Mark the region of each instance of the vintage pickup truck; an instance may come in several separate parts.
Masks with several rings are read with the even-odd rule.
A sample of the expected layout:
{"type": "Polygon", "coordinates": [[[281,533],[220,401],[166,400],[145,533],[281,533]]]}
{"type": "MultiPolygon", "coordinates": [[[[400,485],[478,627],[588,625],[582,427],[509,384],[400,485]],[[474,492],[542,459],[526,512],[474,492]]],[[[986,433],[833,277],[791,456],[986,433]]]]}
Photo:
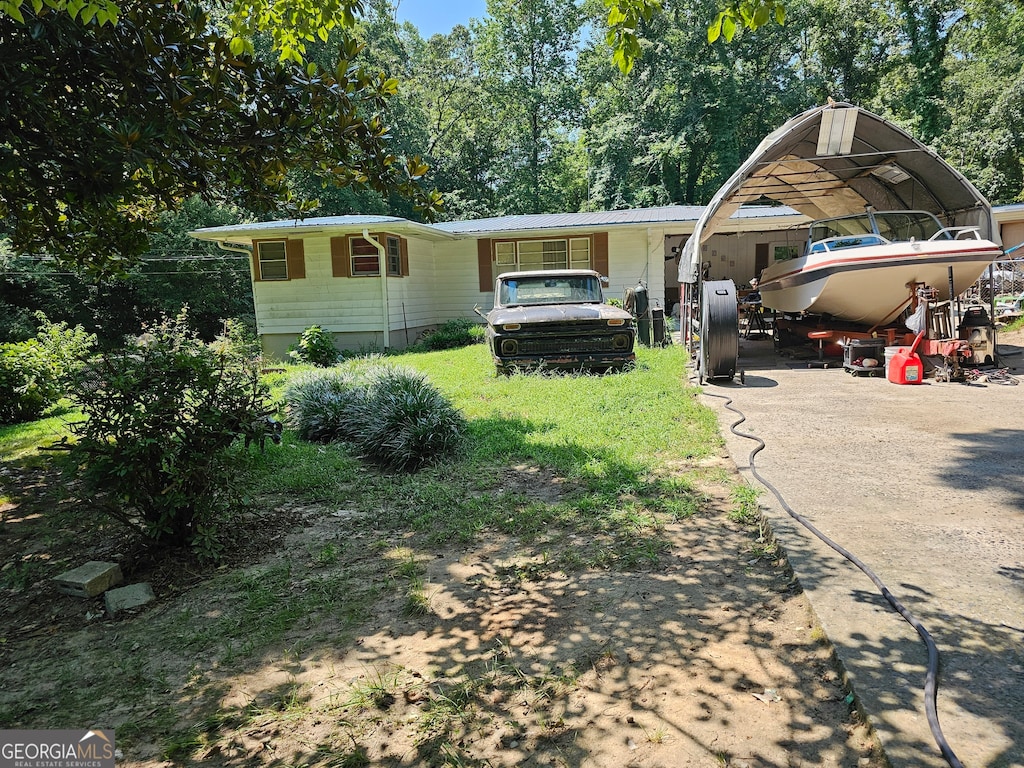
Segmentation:
{"type": "Polygon", "coordinates": [[[562,370],[620,370],[634,362],[636,331],[632,316],[622,309],[603,302],[601,275],[591,270],[544,270],[501,274],[496,281],[494,307],[485,317],[488,323],[487,339],[498,374],[503,375],[518,369],[540,368],[562,370]]]}

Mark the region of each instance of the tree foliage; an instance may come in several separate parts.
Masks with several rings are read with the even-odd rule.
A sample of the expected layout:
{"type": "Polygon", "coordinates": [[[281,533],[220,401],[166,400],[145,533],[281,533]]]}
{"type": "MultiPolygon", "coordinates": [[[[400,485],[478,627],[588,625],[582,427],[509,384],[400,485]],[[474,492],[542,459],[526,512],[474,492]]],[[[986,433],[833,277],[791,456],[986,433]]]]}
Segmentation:
{"type": "MultiPolygon", "coordinates": [[[[602,0],[608,9],[606,21],[607,28],[606,41],[613,53],[613,59],[623,74],[628,74],[641,54],[640,40],[643,33],[643,27],[651,22],[663,9],[662,0],[602,0]]],[[[773,19],[780,25],[784,24],[786,19],[785,3],[774,0],[726,0],[717,4],[717,13],[707,27],[707,39],[710,44],[722,38],[731,43],[737,31],[743,27],[753,31],[767,24],[773,19]]]]}
{"type": "MultiPolygon", "coordinates": [[[[189,195],[226,199],[254,212],[278,211],[289,199],[288,170],[298,167],[311,169],[337,186],[359,185],[406,194],[426,213],[436,210],[440,200],[419,185],[428,168],[418,157],[401,158],[392,151],[393,141],[386,119],[386,103],[398,86],[393,79],[355,63],[361,48],[353,38],[341,36],[335,66],[330,70],[315,63],[297,64],[292,55],[271,63],[236,51],[227,35],[217,32],[209,14],[196,2],[122,1],[116,25],[59,13],[47,5],[18,8],[21,22],[10,13],[0,16],[0,214],[16,251],[51,253],[70,262],[103,270],[116,268],[145,251],[159,211],[170,209],[189,195]]],[[[304,209],[298,200],[292,212],[304,209]]]]}
{"type": "Polygon", "coordinates": [[[233,318],[254,331],[253,300],[247,256],[240,254],[230,254],[188,236],[187,232],[198,228],[238,223],[242,214],[237,210],[209,204],[194,196],[181,203],[176,210],[160,213],[156,220],[158,231],[150,237],[150,247],[137,262],[126,266],[120,275],[100,275],[72,270],[52,260],[0,254],[0,341],[22,341],[34,337],[38,329],[37,311],[54,321],[83,326],[87,331],[98,336],[101,347],[108,349],[120,346],[126,336],[136,336],[143,325],[157,323],[163,315],[175,315],[187,304],[191,322],[204,340],[211,341],[223,330],[225,319],[233,318]]]}

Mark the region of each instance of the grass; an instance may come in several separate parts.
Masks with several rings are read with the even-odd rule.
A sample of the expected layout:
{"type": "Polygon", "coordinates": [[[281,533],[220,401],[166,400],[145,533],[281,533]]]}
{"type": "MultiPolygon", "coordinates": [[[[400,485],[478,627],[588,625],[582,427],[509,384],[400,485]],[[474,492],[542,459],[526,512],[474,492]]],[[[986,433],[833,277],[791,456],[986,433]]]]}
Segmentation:
{"type": "Polygon", "coordinates": [[[29,423],[0,426],[0,462],[17,462],[24,465],[37,466],[47,461],[47,454],[42,448],[58,441],[69,433],[68,423],[75,420],[78,416],[77,412],[68,411],[29,423]]]}
{"type": "MultiPolygon", "coordinates": [[[[159,741],[168,760],[201,755],[233,730],[260,718],[281,724],[308,706],[294,685],[276,699],[230,710],[220,706],[222,671],[243,670],[256,662],[302,652],[301,643],[344,647],[381,598],[393,598],[409,618],[431,613],[431,592],[424,563],[437,548],[502,535],[516,537],[522,560],[503,576],[511,581],[537,580],[557,570],[655,568],[668,545],[666,529],[698,513],[706,501],[700,492],[701,460],[722,450],[716,419],[687,384],[684,353],[677,348],[639,350],[636,370],[608,376],[530,374],[496,378],[485,347],[479,345],[453,350],[402,355],[401,363],[423,371],[467,418],[469,438],[460,457],[413,474],[380,472],[340,446],[303,443],[286,431],[283,443],[260,453],[234,448],[256,505],[266,510],[278,503],[317,505],[339,514],[339,536],[312,544],[299,553],[271,553],[259,566],[216,574],[198,589],[185,608],[169,608],[146,622],[121,624],[117,643],[106,650],[87,686],[72,684],[81,675],[77,657],[61,658],[47,674],[64,694],[48,698],[45,686],[12,710],[8,727],[46,703],[46,725],[101,720],[113,701],[132,701],[155,716],[126,721],[118,738],[159,741]],[[149,643],[162,636],[181,662],[168,673],[130,650],[149,643]],[[178,722],[167,688],[181,688],[197,705],[192,726],[178,722]],[[331,636],[302,635],[328,621],[331,636]]],[[[457,763],[459,740],[485,706],[484,695],[497,689],[523,697],[533,717],[557,730],[560,716],[549,707],[575,683],[575,669],[527,673],[499,648],[488,667],[467,672],[467,678],[431,688],[422,723],[424,752],[457,763]]],[[[66,434],[68,415],[0,429],[0,461],[24,464],[49,460],[37,447],[66,434]]],[[[329,706],[380,709],[418,684],[396,669],[376,670],[329,706]]],[[[5,583],[16,587],[35,578],[27,564],[7,569],[5,583]]],[[[738,489],[735,514],[745,523],[757,499],[738,489]]],[[[365,765],[365,751],[354,741],[341,764],[365,765]]],[[[279,396],[298,367],[273,375],[272,386],[279,396]]]]}
{"type": "Polygon", "coordinates": [[[495,377],[484,346],[478,345],[444,352],[402,355],[401,363],[422,371],[467,416],[469,441],[461,459],[412,474],[377,474],[341,447],[304,444],[287,435],[283,448],[251,459],[252,485],[258,494],[280,494],[356,510],[376,526],[426,533],[431,542],[472,541],[487,529],[518,536],[527,541],[556,543],[562,531],[582,529],[595,535],[593,546],[569,556],[573,568],[651,565],[657,558],[659,530],[666,522],[684,519],[699,510],[701,498],[688,481],[670,474],[670,466],[694,463],[721,448],[715,416],[697,403],[694,392],[685,385],[685,358],[679,349],[641,349],[636,371],[611,376],[531,374],[495,377]],[[549,498],[536,499],[537,484],[557,476],[549,498]],[[518,474],[511,467],[527,468],[518,474]]]}
{"type": "Polygon", "coordinates": [[[1024,330],[1024,316],[1010,323],[1001,330],[1004,332],[1013,332],[1017,331],[1024,330]]]}

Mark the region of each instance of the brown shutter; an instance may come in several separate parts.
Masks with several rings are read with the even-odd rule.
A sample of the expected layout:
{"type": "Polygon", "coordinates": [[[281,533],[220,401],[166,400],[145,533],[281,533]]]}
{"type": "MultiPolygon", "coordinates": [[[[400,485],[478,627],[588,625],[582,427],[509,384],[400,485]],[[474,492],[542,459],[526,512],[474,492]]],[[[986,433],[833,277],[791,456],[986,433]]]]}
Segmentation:
{"type": "Polygon", "coordinates": [[[305,279],[304,241],[300,239],[288,239],[286,242],[286,255],[288,274],[288,279],[305,279]]]}
{"type": "Polygon", "coordinates": [[[258,282],[262,281],[259,260],[259,244],[261,241],[257,240],[253,240],[252,243],[253,248],[251,256],[252,268],[252,274],[254,282],[258,282]]]}
{"type": "Polygon", "coordinates": [[[351,277],[351,261],[350,256],[349,241],[347,236],[341,236],[339,237],[332,237],[330,241],[332,268],[332,275],[335,277],[351,277]]]}
{"type": "Polygon", "coordinates": [[[487,238],[477,240],[479,283],[480,292],[492,292],[494,289],[494,278],[492,265],[491,246],[491,240],[487,238]]]}
{"type": "Polygon", "coordinates": [[[608,232],[601,232],[593,234],[593,245],[592,268],[600,274],[607,277],[609,273],[608,232]]]}
{"type": "Polygon", "coordinates": [[[410,273],[409,268],[409,259],[408,242],[406,238],[400,238],[401,260],[401,276],[409,276],[410,273]]]}

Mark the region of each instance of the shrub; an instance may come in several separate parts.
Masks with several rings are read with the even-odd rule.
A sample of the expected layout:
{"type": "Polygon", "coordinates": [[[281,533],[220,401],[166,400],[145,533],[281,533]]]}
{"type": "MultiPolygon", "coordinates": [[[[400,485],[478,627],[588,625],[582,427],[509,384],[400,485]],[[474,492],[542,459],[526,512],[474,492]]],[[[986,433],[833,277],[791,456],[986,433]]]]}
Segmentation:
{"type": "Polygon", "coordinates": [[[329,367],[335,365],[340,357],[339,351],[334,344],[332,334],[317,324],[306,329],[301,335],[296,348],[289,350],[289,356],[300,362],[321,367],[329,367]]]}
{"type": "Polygon", "coordinates": [[[165,319],[126,348],[102,357],[80,371],[74,396],[87,419],[73,426],[76,440],[64,445],[78,469],[88,496],[99,509],[142,532],[153,544],[190,546],[204,559],[217,559],[223,550],[223,525],[238,508],[241,498],[237,470],[227,459],[227,448],[239,437],[260,442],[276,438],[275,425],[264,404],[265,391],[259,380],[256,365],[225,339],[205,345],[188,326],[185,312],[174,319],[165,319]]]}
{"type": "Polygon", "coordinates": [[[52,324],[39,312],[36,316],[40,323],[36,338],[24,342],[0,344],[0,423],[10,423],[35,419],[63,396],[67,378],[83,365],[96,341],[96,337],[87,333],[80,327],[70,328],[64,323],[52,324]]]}
{"type": "Polygon", "coordinates": [[[436,351],[467,346],[485,341],[484,327],[470,319],[461,318],[448,321],[435,330],[429,331],[424,334],[417,345],[429,351],[436,351]]]}
{"type": "Polygon", "coordinates": [[[37,341],[0,344],[0,423],[13,423],[37,419],[49,404],[55,401],[57,394],[55,386],[55,373],[37,341]]]}
{"type": "Polygon", "coordinates": [[[252,327],[240,319],[229,318],[222,320],[223,327],[221,332],[216,339],[216,343],[227,346],[230,352],[245,359],[256,361],[262,359],[262,351],[260,343],[252,327]]]}
{"type": "Polygon", "coordinates": [[[285,392],[286,411],[289,426],[305,439],[317,442],[345,441],[351,444],[365,457],[386,467],[404,470],[413,470],[455,451],[461,442],[465,431],[465,422],[460,412],[421,374],[406,368],[381,365],[379,358],[371,361],[354,360],[335,370],[309,373],[297,379],[285,392]]]}

